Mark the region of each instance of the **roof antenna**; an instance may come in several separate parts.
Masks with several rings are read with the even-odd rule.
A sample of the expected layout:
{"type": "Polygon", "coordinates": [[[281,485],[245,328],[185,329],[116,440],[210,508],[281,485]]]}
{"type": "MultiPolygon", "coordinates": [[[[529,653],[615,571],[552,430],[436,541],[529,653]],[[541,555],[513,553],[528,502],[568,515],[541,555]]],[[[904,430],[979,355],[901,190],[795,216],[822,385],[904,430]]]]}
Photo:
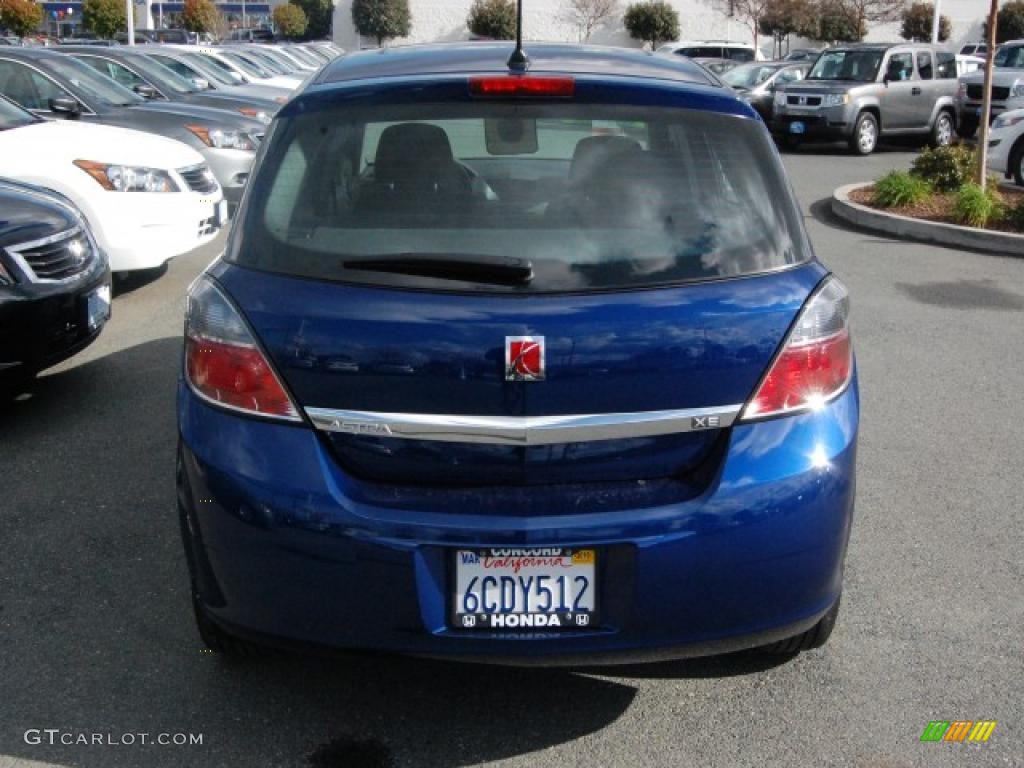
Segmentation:
{"type": "Polygon", "coordinates": [[[517,0],[516,23],[516,47],[510,56],[507,62],[508,69],[519,71],[525,71],[528,69],[530,62],[529,58],[522,47],[522,0],[517,0]]]}

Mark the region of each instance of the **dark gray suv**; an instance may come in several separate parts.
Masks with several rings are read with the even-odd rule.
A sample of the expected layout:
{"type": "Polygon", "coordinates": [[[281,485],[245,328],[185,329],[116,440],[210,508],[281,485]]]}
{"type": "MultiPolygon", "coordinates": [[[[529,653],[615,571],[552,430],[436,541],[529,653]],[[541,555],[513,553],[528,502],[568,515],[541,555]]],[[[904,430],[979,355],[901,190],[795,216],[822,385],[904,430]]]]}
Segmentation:
{"type": "Polygon", "coordinates": [[[950,144],[955,134],[956,111],[954,102],[958,85],[953,54],[925,44],[865,44],[842,46],[823,51],[805,80],[776,89],[772,133],[785,144],[793,148],[803,141],[846,141],[853,152],[866,155],[874,151],[880,136],[923,135],[935,146],[950,144]]]}

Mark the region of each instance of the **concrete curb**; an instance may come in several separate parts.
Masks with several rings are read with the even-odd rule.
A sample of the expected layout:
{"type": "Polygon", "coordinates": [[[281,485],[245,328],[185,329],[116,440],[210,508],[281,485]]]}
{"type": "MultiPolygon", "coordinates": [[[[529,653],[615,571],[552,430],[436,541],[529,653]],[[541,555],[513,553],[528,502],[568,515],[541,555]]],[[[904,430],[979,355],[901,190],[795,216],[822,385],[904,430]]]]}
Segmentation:
{"type": "Polygon", "coordinates": [[[844,185],[834,191],[831,203],[832,212],[843,220],[860,227],[891,235],[897,238],[936,244],[951,247],[1024,258],[1024,235],[990,231],[952,224],[926,221],[881,211],[854,202],[848,197],[852,191],[870,186],[870,182],[844,185]]]}

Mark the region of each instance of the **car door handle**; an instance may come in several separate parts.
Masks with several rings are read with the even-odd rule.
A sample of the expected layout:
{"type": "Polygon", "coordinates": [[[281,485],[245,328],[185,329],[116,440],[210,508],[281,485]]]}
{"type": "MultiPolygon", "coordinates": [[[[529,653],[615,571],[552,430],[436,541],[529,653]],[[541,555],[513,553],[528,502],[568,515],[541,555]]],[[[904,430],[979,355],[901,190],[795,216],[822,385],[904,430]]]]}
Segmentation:
{"type": "Polygon", "coordinates": [[[912,87],[911,91],[912,95],[921,95],[922,91],[923,90],[919,87],[912,87]]]}

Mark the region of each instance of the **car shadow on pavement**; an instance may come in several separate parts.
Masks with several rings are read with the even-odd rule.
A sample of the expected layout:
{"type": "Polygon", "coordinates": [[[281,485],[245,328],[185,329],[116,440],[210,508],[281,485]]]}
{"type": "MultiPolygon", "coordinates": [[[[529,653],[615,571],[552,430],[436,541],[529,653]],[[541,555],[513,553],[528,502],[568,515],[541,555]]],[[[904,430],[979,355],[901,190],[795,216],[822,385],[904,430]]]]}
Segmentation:
{"type": "Polygon", "coordinates": [[[317,768],[384,768],[391,765],[458,766],[510,758],[579,739],[613,725],[632,704],[639,690],[623,678],[731,676],[765,669],[744,655],[650,666],[570,670],[489,666],[365,654],[325,658],[280,654],[253,661],[231,661],[206,651],[193,625],[175,507],[174,466],[176,438],[175,389],[181,346],[179,338],[152,341],[38,378],[18,399],[0,405],[0,444],[5,484],[0,510],[0,537],[6,555],[0,559],[0,756],[85,766],[301,766],[317,768]],[[59,728],[90,734],[202,734],[201,746],[30,744],[23,734],[32,729],[59,728]]]}
{"type": "Polygon", "coordinates": [[[113,283],[114,295],[116,297],[130,293],[155,281],[167,273],[168,269],[167,261],[163,265],[150,269],[114,273],[113,283]]]}

